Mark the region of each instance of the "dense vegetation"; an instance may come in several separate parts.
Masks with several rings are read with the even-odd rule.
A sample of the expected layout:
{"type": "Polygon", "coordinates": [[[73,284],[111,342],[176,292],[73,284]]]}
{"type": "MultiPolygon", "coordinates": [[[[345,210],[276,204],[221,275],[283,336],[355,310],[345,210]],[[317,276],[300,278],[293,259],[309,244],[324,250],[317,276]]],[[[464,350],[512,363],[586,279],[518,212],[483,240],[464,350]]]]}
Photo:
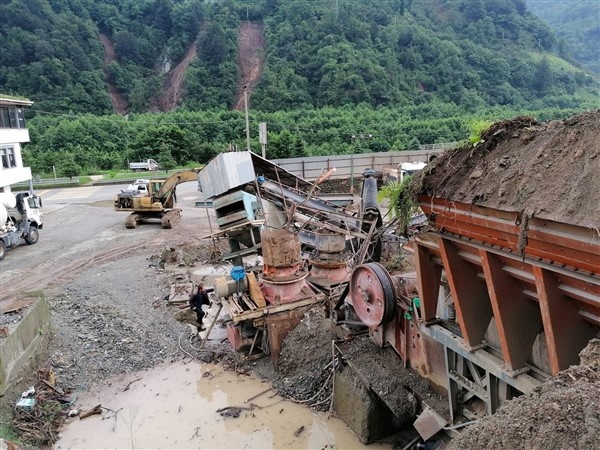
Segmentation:
{"type": "Polygon", "coordinates": [[[555,0],[551,1],[541,0],[527,0],[528,7],[538,16],[548,23],[559,39],[558,43],[559,55],[565,59],[576,61],[594,73],[600,74],[600,2],[596,1],[555,0]]]}
{"type": "Polygon", "coordinates": [[[543,119],[597,107],[597,79],[558,56],[566,50],[547,26],[528,11],[524,0],[229,0],[205,2],[193,0],[0,0],[0,68],[0,92],[25,96],[36,102],[29,114],[32,143],[27,146],[26,160],[36,172],[47,172],[52,165],[88,171],[125,167],[127,159],[153,157],[171,165],[193,161],[202,162],[231,143],[244,147],[244,119],[239,113],[230,111],[238,88],[237,43],[239,25],[244,21],[263,23],[267,45],[265,65],[260,82],[251,95],[253,146],[258,149],[254,136],[258,121],[268,121],[270,157],[414,148],[419,144],[465,139],[472,120],[505,118],[530,111],[543,119]],[[186,71],[184,89],[177,112],[155,114],[168,70],[178,63],[192,46],[197,44],[197,57],[186,71]],[[127,102],[128,119],[113,115],[109,86],[127,102]],[[107,65],[100,37],[110,40],[116,57],[107,65]]]}
{"type": "MultiPolygon", "coordinates": [[[[192,112],[185,111],[162,114],[131,114],[127,120],[118,115],[99,117],[89,115],[69,118],[39,115],[29,122],[32,142],[25,147],[25,159],[35,173],[51,173],[53,165],[60,174],[67,175],[76,168],[75,173],[92,173],[98,170],[125,169],[129,161],[154,158],[163,165],[206,162],[218,152],[225,151],[231,144],[245,150],[245,125],[243,112],[222,111],[192,112]]],[[[428,104],[401,109],[390,107],[346,106],[338,108],[300,109],[270,113],[252,112],[250,116],[251,125],[265,120],[269,128],[268,158],[299,157],[305,155],[325,155],[417,149],[420,144],[461,141],[467,139],[470,133],[477,129],[482,119],[493,121],[514,117],[515,110],[504,107],[489,108],[485,113],[464,114],[457,105],[441,104],[428,104]]],[[[576,110],[554,108],[541,111],[521,110],[520,114],[531,114],[542,121],[576,114],[576,110]]],[[[259,154],[258,126],[251,126],[251,148],[259,154]]]]}

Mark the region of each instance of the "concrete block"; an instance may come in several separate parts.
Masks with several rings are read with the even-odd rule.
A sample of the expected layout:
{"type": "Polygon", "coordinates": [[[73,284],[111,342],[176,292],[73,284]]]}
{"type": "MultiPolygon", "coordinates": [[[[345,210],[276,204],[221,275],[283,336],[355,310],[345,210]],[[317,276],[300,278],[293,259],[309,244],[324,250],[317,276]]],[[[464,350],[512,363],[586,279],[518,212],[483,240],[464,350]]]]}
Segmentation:
{"type": "Polygon", "coordinates": [[[10,335],[0,341],[0,396],[4,393],[8,387],[11,380],[35,353],[42,341],[49,328],[50,322],[50,313],[48,305],[44,298],[40,296],[10,335]]]}
{"type": "Polygon", "coordinates": [[[410,423],[412,419],[409,415],[401,418],[396,417],[389,408],[372,390],[367,388],[357,374],[349,366],[344,366],[341,371],[335,371],[334,408],[338,414],[348,425],[362,443],[367,444],[392,434],[410,423]]]}

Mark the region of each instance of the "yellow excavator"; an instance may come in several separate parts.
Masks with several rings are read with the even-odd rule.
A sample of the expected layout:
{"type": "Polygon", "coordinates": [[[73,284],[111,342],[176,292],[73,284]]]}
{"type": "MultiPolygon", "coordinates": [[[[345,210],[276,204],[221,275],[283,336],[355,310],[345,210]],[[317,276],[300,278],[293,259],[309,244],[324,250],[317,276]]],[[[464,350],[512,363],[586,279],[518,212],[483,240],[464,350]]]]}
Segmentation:
{"type": "Polygon", "coordinates": [[[149,180],[146,190],[125,190],[116,195],[114,202],[114,207],[115,211],[130,211],[131,213],[126,219],[125,224],[126,228],[134,228],[140,223],[154,219],[160,219],[162,227],[169,229],[178,223],[181,217],[181,209],[175,208],[176,202],[176,186],[184,182],[197,181],[198,172],[202,169],[197,168],[183,170],[174,174],[163,180],[149,180]]]}

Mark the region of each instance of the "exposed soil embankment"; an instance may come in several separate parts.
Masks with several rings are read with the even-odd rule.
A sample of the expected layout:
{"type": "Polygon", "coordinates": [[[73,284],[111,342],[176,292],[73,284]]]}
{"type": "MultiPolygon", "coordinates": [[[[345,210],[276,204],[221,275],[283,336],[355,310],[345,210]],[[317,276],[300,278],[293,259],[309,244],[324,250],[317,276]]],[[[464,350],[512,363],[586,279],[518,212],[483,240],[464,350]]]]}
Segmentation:
{"type": "Polygon", "coordinates": [[[109,94],[114,110],[119,114],[126,114],[129,109],[129,104],[119,93],[114,85],[109,82],[107,68],[108,70],[108,65],[116,59],[116,54],[110,38],[106,35],[101,33],[99,37],[104,49],[104,63],[103,67],[109,88],[109,94]]]}
{"type": "Polygon", "coordinates": [[[185,73],[189,65],[197,56],[197,41],[194,41],[189,47],[183,59],[171,70],[166,74],[163,86],[163,92],[156,100],[157,108],[162,112],[168,112],[174,110],[178,105],[182,92],[185,73]]]}
{"type": "Polygon", "coordinates": [[[571,224],[595,228],[600,226],[600,148],[600,109],[563,120],[541,123],[530,117],[520,117],[513,120],[497,123],[486,132],[482,141],[473,147],[467,147],[447,152],[430,164],[421,177],[422,185],[419,193],[507,211],[521,211],[538,217],[571,224]]]}
{"type": "Polygon", "coordinates": [[[244,110],[244,86],[247,87],[248,98],[259,81],[263,67],[265,55],[265,42],[263,32],[264,28],[262,24],[258,24],[246,22],[241,25],[239,32],[238,47],[238,63],[240,78],[234,109],[239,110],[244,110]]]}

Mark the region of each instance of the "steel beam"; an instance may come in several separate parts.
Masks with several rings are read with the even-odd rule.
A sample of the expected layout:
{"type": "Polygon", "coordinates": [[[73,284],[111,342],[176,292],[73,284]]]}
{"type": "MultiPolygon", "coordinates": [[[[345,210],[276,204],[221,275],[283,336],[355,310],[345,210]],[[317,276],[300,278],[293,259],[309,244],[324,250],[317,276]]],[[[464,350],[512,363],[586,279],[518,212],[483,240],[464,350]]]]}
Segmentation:
{"type": "Polygon", "coordinates": [[[527,298],[523,293],[523,287],[520,282],[508,275],[503,269],[503,263],[499,257],[483,250],[479,250],[485,275],[489,294],[498,332],[503,356],[508,367],[512,370],[517,370],[524,367],[531,352],[534,342],[542,327],[541,317],[538,305],[527,298]]]}
{"type": "Polygon", "coordinates": [[[467,262],[460,257],[458,248],[451,242],[443,238],[439,242],[439,247],[449,284],[463,337],[468,345],[475,347],[481,344],[492,317],[492,308],[485,284],[478,276],[479,270],[474,265],[467,262]]]}
{"type": "Polygon", "coordinates": [[[417,241],[416,246],[416,250],[414,253],[417,273],[418,287],[421,303],[420,307],[422,321],[429,322],[436,319],[436,314],[441,278],[442,267],[433,261],[431,253],[417,241]]]}
{"type": "Polygon", "coordinates": [[[580,315],[577,303],[572,299],[565,296],[559,288],[559,281],[553,273],[539,267],[533,267],[541,312],[548,350],[549,361],[553,375],[573,364],[579,363],[579,353],[596,334],[596,329],[580,315]]]}
{"type": "Polygon", "coordinates": [[[483,349],[472,350],[461,338],[440,325],[431,325],[429,326],[421,325],[420,329],[421,333],[430,337],[445,347],[464,357],[489,372],[500,380],[513,387],[523,393],[528,393],[542,382],[538,380],[526,373],[523,373],[513,376],[514,374],[505,368],[502,360],[483,349]]]}

